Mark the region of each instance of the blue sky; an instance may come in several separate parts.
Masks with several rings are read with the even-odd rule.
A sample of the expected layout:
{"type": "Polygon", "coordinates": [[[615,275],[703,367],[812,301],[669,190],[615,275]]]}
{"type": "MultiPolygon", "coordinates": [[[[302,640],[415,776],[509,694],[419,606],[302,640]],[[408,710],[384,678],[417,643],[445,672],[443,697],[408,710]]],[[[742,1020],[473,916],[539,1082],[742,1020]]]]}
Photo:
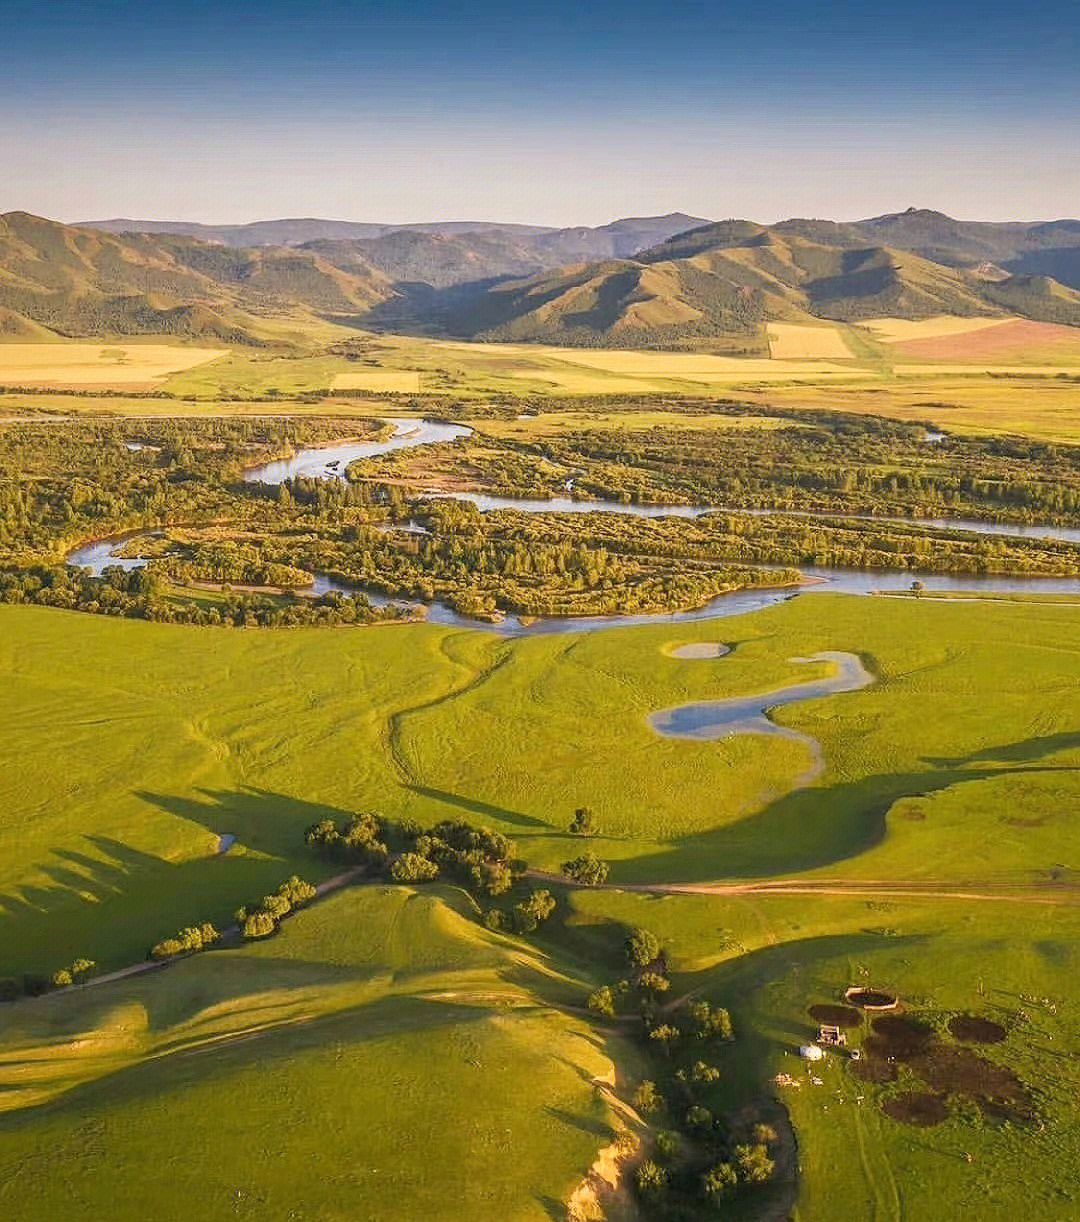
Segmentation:
{"type": "Polygon", "coordinates": [[[479,219],[596,224],[618,216],[682,210],[709,217],[862,216],[919,205],[986,219],[1080,215],[1080,25],[1073,4],[1044,0],[1025,9],[993,0],[977,5],[776,1],[766,5],[711,3],[460,3],[282,2],[0,1],[0,210],[20,208],[67,220],[118,215],[234,222],[269,216],[316,215],[362,220],[479,219]]]}

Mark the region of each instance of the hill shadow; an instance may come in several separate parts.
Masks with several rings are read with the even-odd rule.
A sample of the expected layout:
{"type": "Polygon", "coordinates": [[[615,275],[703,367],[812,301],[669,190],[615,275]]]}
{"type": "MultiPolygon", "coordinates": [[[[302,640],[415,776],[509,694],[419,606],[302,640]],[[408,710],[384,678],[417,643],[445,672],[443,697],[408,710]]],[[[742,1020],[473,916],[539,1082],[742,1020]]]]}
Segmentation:
{"type": "Polygon", "coordinates": [[[755,879],[795,874],[837,864],[869,851],[884,841],[887,811],[900,799],[933,795],[957,784],[1003,776],[1080,772],[1080,765],[1037,765],[1035,761],[1067,749],[1080,748],[1080,733],[1066,733],[1016,741],[957,758],[926,758],[927,770],[874,774],[854,781],[794,790],[771,801],[765,808],[728,826],[675,841],[667,851],[612,864],[612,881],[703,881],[722,878],[755,879]]]}

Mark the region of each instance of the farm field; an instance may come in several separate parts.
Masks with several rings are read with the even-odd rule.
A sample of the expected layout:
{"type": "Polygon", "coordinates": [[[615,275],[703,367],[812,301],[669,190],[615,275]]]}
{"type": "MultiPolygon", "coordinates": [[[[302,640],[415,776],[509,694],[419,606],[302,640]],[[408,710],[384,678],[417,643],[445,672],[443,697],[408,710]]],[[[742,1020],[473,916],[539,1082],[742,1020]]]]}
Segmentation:
{"type": "Polygon", "coordinates": [[[834,325],[824,325],[790,324],[771,322],[767,325],[770,353],[772,360],[808,359],[844,360],[855,355],[845,341],[842,329],[834,325]]]}
{"type": "Polygon", "coordinates": [[[1074,383],[1080,375],[1080,338],[1077,329],[1008,318],[942,318],[919,321],[880,319],[854,327],[770,323],[774,359],[681,352],[628,351],[521,344],[469,343],[391,335],[368,335],[328,324],[310,331],[307,352],[204,348],[155,344],[102,345],[78,343],[0,344],[0,387],[39,386],[37,394],[0,394],[0,415],[105,411],[128,415],[246,415],[383,413],[388,406],[417,409],[416,396],[435,404],[451,394],[464,404],[503,399],[605,399],[604,411],[640,410],[642,396],[675,397],[689,405],[712,396],[736,396],[748,402],[887,415],[975,433],[1013,432],[1049,440],[1075,440],[1074,383]],[[332,353],[335,344],[359,342],[363,356],[358,359],[332,353]],[[123,389],[143,393],[125,399],[123,389]],[[84,390],[80,395],[49,387],[84,390]]]}
{"type": "Polygon", "coordinates": [[[373,886],[346,889],[291,919],[269,942],[207,954],[114,984],[15,1003],[0,1038],[6,1119],[0,1161],[28,1219],[51,1218],[63,1197],[77,1216],[98,1216],[108,1191],[115,1216],[138,1218],[161,1192],[163,1165],[203,1217],[286,1216],[289,1206],[377,1215],[389,1182],[399,1207],[415,1213],[446,1192],[461,1216],[543,1217],[570,1193],[619,1124],[589,1082],[615,1079],[623,1096],[646,1071],[619,1027],[588,1026],[575,1010],[609,969],[608,930],[643,924],[664,940],[675,994],[702,991],[728,999],[740,1038],[724,1058],[716,1106],[743,1107],[786,1071],[803,1085],[778,1090],[795,1123],[801,1156],[798,1216],[828,1222],[899,1201],[914,1217],[933,1200],[995,1218],[1023,1199],[1032,1218],[1054,1218],[1071,1187],[1064,1178],[1080,1138],[1071,1104],[1076,1005],[1076,831],[1070,819],[1079,777],[1077,608],[1052,602],[954,603],[812,595],[739,619],[517,640],[432,626],[233,633],[119,621],[34,608],[0,607],[0,663],[13,714],[3,748],[3,945],[16,951],[4,970],[47,971],[82,954],[108,968],[139,961],[151,940],[188,921],[217,920],[295,871],[317,882],[334,871],[302,846],[303,828],[321,818],[374,807],[392,818],[463,818],[506,831],[533,867],[554,870],[576,847],[565,828],[576,805],[592,805],[601,831],[588,842],[629,890],[557,891],[561,916],[535,944],[484,932],[461,892],[373,886]],[[1011,1068],[1038,1104],[1041,1128],[976,1121],[959,1101],[938,1127],[920,1130],[881,1111],[899,1087],[857,1081],[841,1061],[828,1061],[815,1088],[792,1053],[815,1030],[807,1009],[867,980],[899,990],[915,1014],[986,1013],[1010,1032],[988,1055],[1011,1068]],[[781,709],[774,719],[820,742],[825,769],[806,789],[792,788],[808,762],[803,742],[749,735],[707,743],[656,737],[646,715],[679,702],[754,693],[829,670],[789,660],[828,649],[856,651],[878,680],[871,687],[781,709]],[[192,1168],[198,1122],[221,1096],[235,1100],[197,1182],[192,1168]],[[62,1150],[62,1175],[22,1178],[33,1149],[62,1150]],[[363,1174],[340,1146],[343,1114],[364,1127],[363,1174]],[[399,1164],[402,1132],[426,1132],[423,1163],[399,1164]],[[673,657],[673,648],[719,640],[733,648],[722,657],[673,657]],[[848,1148],[858,1149],[858,1173],[838,1187],[830,1170],[848,1148]],[[720,887],[686,895],[633,890],[716,880],[720,887]],[[537,1106],[517,1107],[510,1084],[525,1077],[537,1106]],[[89,1168],[121,1166],[122,1191],[89,1168]],[[110,1125],[97,1136],[86,1127],[108,1102],[110,1125]]]}
{"type": "Polygon", "coordinates": [[[132,388],[154,388],[173,374],[218,360],[227,354],[228,349],[148,343],[93,342],[19,343],[0,343],[0,384],[14,386],[132,388]]]}

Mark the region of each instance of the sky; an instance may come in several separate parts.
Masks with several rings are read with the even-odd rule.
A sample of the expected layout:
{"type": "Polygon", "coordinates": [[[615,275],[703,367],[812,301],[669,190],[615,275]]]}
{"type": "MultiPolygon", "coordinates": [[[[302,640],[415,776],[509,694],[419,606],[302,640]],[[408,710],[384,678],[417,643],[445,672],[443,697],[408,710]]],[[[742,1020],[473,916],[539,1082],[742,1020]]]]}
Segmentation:
{"type": "Polygon", "coordinates": [[[714,220],[736,216],[768,222],[795,215],[853,219],[919,206],[970,219],[1044,219],[1080,215],[1080,25],[1073,0],[964,3],[772,0],[770,4],[561,0],[538,4],[346,0],[185,0],[0,0],[0,212],[19,209],[67,221],[121,217],[231,223],[293,215],[397,223],[458,219],[578,226],[678,210],[714,220]]]}

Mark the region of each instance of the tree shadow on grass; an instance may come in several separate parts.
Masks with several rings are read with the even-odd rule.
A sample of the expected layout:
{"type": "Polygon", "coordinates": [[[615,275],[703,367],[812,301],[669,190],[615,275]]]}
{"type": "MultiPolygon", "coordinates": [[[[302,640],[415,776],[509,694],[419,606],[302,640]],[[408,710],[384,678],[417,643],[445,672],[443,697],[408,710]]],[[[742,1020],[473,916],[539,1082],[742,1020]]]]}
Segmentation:
{"type": "Polygon", "coordinates": [[[411,791],[439,802],[447,804],[470,815],[477,815],[489,820],[493,820],[519,828],[535,828],[545,835],[555,834],[548,824],[532,816],[449,791],[416,784],[407,786],[411,791]]]}
{"type": "Polygon", "coordinates": [[[20,886],[0,896],[0,975],[48,974],[81,955],[96,961],[104,968],[119,967],[139,960],[151,944],[182,926],[204,922],[227,923],[236,908],[264,895],[294,871],[318,880],[334,870],[308,852],[302,837],[306,826],[323,818],[345,819],[350,812],[262,790],[239,791],[202,791],[202,797],[182,797],[142,792],[138,796],[175,816],[205,827],[217,839],[226,834],[237,835],[241,844],[262,852],[217,854],[175,860],[145,852],[110,836],[86,835],[81,843],[87,848],[57,847],[36,870],[52,884],[20,886]]]}

